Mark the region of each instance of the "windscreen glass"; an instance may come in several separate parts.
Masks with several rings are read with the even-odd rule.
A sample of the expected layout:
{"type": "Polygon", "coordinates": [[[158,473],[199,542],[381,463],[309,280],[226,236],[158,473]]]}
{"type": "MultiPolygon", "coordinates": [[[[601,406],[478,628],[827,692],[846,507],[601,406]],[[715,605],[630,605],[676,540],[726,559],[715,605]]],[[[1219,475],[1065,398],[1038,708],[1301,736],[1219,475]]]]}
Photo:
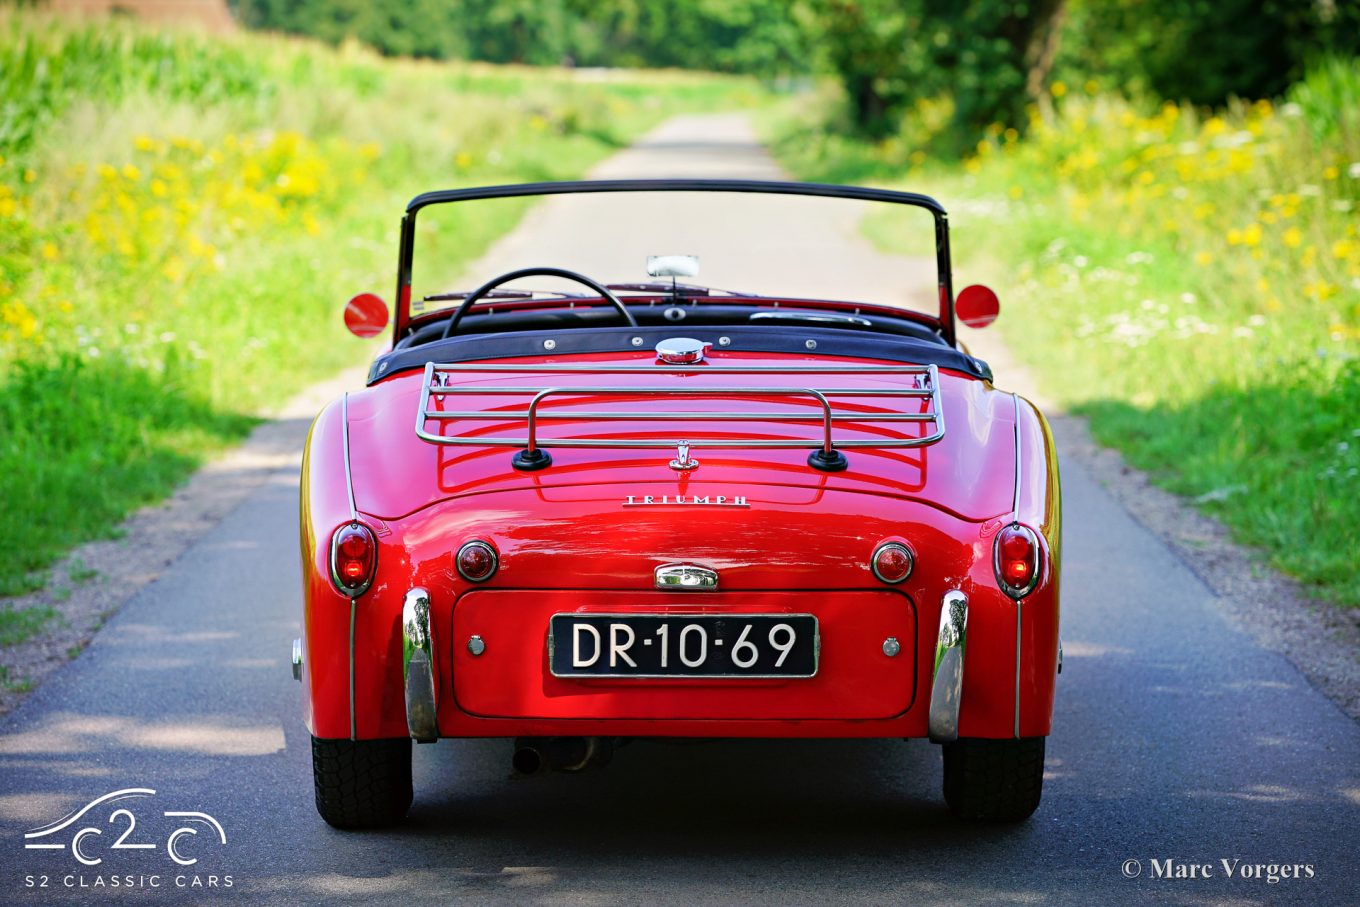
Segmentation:
{"type": "MultiPolygon", "coordinates": [[[[458,305],[457,293],[465,293],[502,274],[529,267],[553,267],[579,272],[603,284],[656,284],[655,293],[672,282],[742,295],[851,301],[893,305],[933,314],[938,313],[934,218],[929,210],[905,205],[819,197],[717,192],[666,192],[645,191],[466,201],[425,207],[417,216],[412,275],[412,315],[458,305]],[[486,249],[470,246],[463,237],[489,231],[469,229],[475,224],[495,224],[503,238],[486,249]],[[648,260],[657,257],[670,258],[658,268],[663,274],[648,275],[648,260]]],[[[503,284],[502,290],[535,289],[594,295],[586,287],[556,278],[524,278],[503,284]]],[[[618,290],[621,297],[640,290],[618,290]]]]}

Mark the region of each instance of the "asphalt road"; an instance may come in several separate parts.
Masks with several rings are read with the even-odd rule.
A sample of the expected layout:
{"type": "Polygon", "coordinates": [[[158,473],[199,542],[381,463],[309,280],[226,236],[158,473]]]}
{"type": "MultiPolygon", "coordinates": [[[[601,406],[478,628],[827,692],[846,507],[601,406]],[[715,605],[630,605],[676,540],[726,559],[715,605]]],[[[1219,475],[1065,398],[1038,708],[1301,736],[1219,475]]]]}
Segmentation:
{"type": "MultiPolygon", "coordinates": [[[[448,741],[415,749],[416,798],[408,823],[394,831],[362,834],[333,832],[313,812],[308,742],[285,653],[298,628],[297,465],[285,466],[122,608],[83,655],[52,677],[0,725],[0,902],[77,898],[90,903],[133,897],[155,903],[216,901],[573,904],[1094,904],[1154,900],[1176,904],[1354,904],[1360,896],[1354,848],[1360,839],[1360,729],[1281,656],[1261,648],[1214,607],[1211,593],[1070,458],[1063,463],[1066,526],[1063,631],[1066,644],[1043,804],[1031,821],[1012,827],[973,826],[952,821],[941,800],[938,750],[921,741],[635,743],[602,772],[511,781],[506,741],[448,741]],[[127,841],[159,842],[153,849],[114,850],[123,823],[86,838],[81,852],[104,862],[83,867],[68,850],[26,850],[23,835],[104,794],[124,788],[154,788],[156,796],[126,801],[140,824],[127,841]],[[208,812],[228,836],[222,845],[204,824],[177,849],[193,866],[174,864],[163,848],[173,810],[208,812]],[[1303,878],[1266,879],[1254,864],[1298,865],[1303,878]],[[1154,878],[1158,868],[1189,873],[1191,864],[1208,864],[1209,878],[1154,878]]],[[[776,175],[737,120],[685,119],[611,162],[604,174],[776,175]]],[[[870,274],[879,257],[851,233],[818,251],[820,264],[870,274]]],[[[564,208],[556,205],[530,218],[512,243],[533,244],[564,208]]],[[[612,225],[595,223],[588,239],[607,242],[612,225]]]]}

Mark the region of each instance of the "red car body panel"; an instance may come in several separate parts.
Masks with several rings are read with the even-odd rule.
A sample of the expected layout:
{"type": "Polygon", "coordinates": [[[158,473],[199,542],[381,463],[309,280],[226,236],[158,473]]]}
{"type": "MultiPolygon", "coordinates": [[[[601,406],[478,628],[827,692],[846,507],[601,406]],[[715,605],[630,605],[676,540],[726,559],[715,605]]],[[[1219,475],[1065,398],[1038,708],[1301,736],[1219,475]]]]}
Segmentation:
{"type": "MultiPolygon", "coordinates": [[[[301,531],[305,592],[303,676],[307,727],[315,737],[371,739],[407,736],[403,683],[402,598],[414,586],[430,590],[440,736],[604,736],[924,737],[942,596],[952,588],[969,595],[969,610],[959,734],[968,737],[1043,736],[1050,728],[1058,649],[1059,503],[1055,455],[1046,423],[1034,407],[976,377],[940,371],[945,437],[932,445],[907,449],[851,448],[846,472],[813,471],[801,450],[701,450],[698,470],[676,473],[659,450],[557,448],[549,470],[516,471],[506,447],[441,446],[419,439],[414,430],[423,373],[401,372],[324,409],[311,430],[303,465],[301,531]],[[722,608],[745,613],[816,613],[824,643],[818,674],[808,679],[750,680],[556,678],[548,670],[546,635],[551,614],[570,611],[699,613],[722,608]],[[1036,530],[1043,549],[1038,586],[1019,603],[1000,592],[992,564],[994,534],[1016,520],[1036,530]],[[356,517],[377,533],[379,552],[373,585],[352,603],[331,581],[328,549],[333,532],[356,517]],[[668,563],[696,563],[721,572],[720,591],[679,593],[654,589],[653,570],[668,563]],[[898,587],[877,580],[868,564],[878,544],[905,540],[916,552],[916,571],[898,587]],[[501,567],[487,583],[474,584],[458,576],[453,553],[471,538],[492,543],[501,567]],[[628,496],[744,496],[746,508],[624,507],[628,496]],[[472,633],[485,639],[486,653],[475,658],[466,647],[472,633]],[[895,658],[880,649],[890,635],[903,647],[895,658]]],[[[459,374],[467,384],[530,384],[533,362],[655,361],[650,355],[618,353],[521,360],[527,374],[459,374]]],[[[882,365],[878,360],[713,353],[712,363],[882,365]]],[[[837,439],[911,434],[916,427],[867,421],[837,427],[837,439]]],[[[660,386],[709,377],[660,371],[654,376],[629,375],[629,383],[660,386]]],[[[468,395],[458,407],[523,406],[523,400],[468,395]]],[[[631,424],[629,432],[672,439],[675,422],[631,424]]],[[[819,387],[863,386],[872,380],[860,375],[824,375],[819,387]]],[[[450,431],[508,433],[504,425],[447,423],[450,431]]],[[[705,410],[750,407],[752,400],[703,399],[705,410]]],[[[781,423],[790,437],[816,437],[816,424],[781,423]]],[[[547,422],[543,437],[570,435],[581,424],[547,422]]],[[[761,409],[806,405],[774,395],[759,400],[761,409]]],[[[599,377],[563,378],[559,384],[599,384],[599,377]]],[[[592,410],[620,404],[586,400],[592,410]]]]}

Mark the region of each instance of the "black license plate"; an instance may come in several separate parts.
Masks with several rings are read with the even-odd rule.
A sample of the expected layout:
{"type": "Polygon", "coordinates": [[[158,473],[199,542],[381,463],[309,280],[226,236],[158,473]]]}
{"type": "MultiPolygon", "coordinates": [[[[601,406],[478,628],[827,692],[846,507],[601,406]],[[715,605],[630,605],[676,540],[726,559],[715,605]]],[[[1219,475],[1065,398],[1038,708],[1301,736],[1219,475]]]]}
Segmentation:
{"type": "Polygon", "coordinates": [[[817,618],[809,614],[752,615],[674,614],[661,615],[569,613],[553,615],[550,622],[549,647],[551,673],[560,677],[721,677],[725,678],[810,677],[816,675],[820,645],[817,618]]]}

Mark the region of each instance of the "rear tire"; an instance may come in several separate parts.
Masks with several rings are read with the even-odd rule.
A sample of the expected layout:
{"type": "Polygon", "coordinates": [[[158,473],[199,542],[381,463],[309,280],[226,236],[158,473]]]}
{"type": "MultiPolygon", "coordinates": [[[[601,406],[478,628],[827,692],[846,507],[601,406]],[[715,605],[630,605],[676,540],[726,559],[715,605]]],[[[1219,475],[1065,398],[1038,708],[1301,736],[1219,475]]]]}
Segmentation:
{"type": "Polygon", "coordinates": [[[961,818],[981,821],[1012,822],[1026,820],[1037,808],[1041,800],[1046,737],[1016,739],[962,739],[943,745],[944,797],[953,814],[961,818]]]}
{"type": "Polygon", "coordinates": [[[339,829],[362,829],[383,827],[398,822],[406,815],[413,798],[410,738],[353,741],[320,739],[312,737],[312,748],[316,809],[327,823],[339,829]]]}

